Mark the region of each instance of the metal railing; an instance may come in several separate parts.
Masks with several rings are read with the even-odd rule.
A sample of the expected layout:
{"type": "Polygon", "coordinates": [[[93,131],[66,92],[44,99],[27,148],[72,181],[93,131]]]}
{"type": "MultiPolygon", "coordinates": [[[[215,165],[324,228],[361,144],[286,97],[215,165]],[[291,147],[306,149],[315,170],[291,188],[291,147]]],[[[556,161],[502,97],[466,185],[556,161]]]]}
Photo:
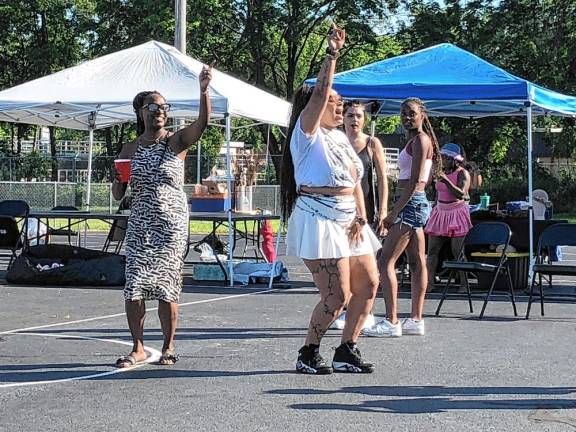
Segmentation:
{"type": "MultiPolygon", "coordinates": [[[[72,140],[56,140],[56,149],[57,155],[67,155],[71,154],[88,155],[89,145],[88,141],[72,140]]],[[[21,140],[21,152],[25,154],[33,151],[50,156],[50,142],[43,140],[21,140]]],[[[93,152],[97,154],[101,152],[105,149],[105,142],[101,141],[95,141],[93,144],[93,152]]]]}

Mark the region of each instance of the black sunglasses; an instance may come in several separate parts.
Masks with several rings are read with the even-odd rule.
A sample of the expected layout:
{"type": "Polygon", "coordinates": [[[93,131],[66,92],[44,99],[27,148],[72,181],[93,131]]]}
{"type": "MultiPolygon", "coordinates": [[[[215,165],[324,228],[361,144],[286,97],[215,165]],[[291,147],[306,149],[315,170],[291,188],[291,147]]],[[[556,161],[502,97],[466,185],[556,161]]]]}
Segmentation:
{"type": "Polygon", "coordinates": [[[171,105],[167,103],[163,104],[151,103],[149,103],[142,106],[142,108],[146,108],[146,109],[152,112],[155,112],[161,110],[165,112],[169,112],[171,108],[171,105]]]}

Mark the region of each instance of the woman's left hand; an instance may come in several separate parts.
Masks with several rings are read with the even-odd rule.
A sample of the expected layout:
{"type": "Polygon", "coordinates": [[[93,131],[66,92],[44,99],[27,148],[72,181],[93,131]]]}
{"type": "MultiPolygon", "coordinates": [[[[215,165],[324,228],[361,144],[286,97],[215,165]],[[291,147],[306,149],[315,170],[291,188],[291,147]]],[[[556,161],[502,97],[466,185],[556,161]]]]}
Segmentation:
{"type": "Polygon", "coordinates": [[[330,50],[334,52],[338,52],[344,46],[346,33],[344,29],[339,28],[335,23],[333,23],[329,33],[328,40],[328,46],[330,50]]]}
{"type": "Polygon", "coordinates": [[[362,241],[363,240],[363,236],[362,231],[364,226],[360,224],[358,220],[355,219],[351,224],[348,229],[348,236],[350,243],[358,243],[362,241]]]}
{"type": "Polygon", "coordinates": [[[200,73],[199,80],[200,85],[200,89],[201,93],[206,91],[211,80],[212,79],[211,66],[206,65],[205,64],[200,73]]]}
{"type": "Polygon", "coordinates": [[[377,233],[380,237],[384,237],[387,235],[388,231],[387,227],[383,224],[386,218],[386,214],[384,214],[379,216],[378,221],[376,227],[377,233]]]}
{"type": "Polygon", "coordinates": [[[388,213],[386,217],[382,220],[381,224],[384,228],[389,229],[395,222],[398,216],[395,214],[391,212],[392,213],[388,213]]]}

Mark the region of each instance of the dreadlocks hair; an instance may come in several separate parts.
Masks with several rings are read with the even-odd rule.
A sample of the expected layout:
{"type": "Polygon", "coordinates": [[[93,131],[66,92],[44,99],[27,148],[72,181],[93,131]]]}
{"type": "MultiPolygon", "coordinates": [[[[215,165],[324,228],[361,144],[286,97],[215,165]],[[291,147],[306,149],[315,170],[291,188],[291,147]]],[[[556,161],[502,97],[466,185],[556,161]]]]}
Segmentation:
{"type": "Polygon", "coordinates": [[[442,161],[440,153],[440,149],[439,144],[427,114],[426,107],[424,103],[421,99],[417,98],[407,98],[402,102],[401,107],[403,107],[411,103],[417,105],[420,109],[422,113],[423,117],[423,130],[430,138],[433,144],[433,165],[432,169],[434,177],[440,175],[442,171],[442,161]]]}
{"type": "Polygon", "coordinates": [[[291,138],[297,121],[301,113],[311,98],[314,88],[307,85],[303,85],[296,90],[293,98],[291,115],[284,145],[281,165],[280,182],[281,209],[284,220],[288,219],[294,207],[297,197],[296,184],[294,174],[294,168],[292,155],[290,149],[291,138]]]}
{"type": "Polygon", "coordinates": [[[137,119],[136,126],[137,134],[138,136],[144,133],[145,127],[144,122],[140,114],[140,110],[144,105],[147,98],[152,95],[155,94],[162,96],[158,91],[154,90],[155,91],[144,91],[139,93],[134,97],[133,102],[133,108],[136,114],[137,119]]]}

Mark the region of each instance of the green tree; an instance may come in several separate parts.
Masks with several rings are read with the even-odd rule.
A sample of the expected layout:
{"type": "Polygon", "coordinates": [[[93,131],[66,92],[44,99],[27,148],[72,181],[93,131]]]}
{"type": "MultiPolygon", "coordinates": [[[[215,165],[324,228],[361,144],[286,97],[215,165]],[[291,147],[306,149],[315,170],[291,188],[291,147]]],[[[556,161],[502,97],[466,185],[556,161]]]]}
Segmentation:
{"type": "MultiPolygon", "coordinates": [[[[435,2],[418,0],[408,2],[407,8],[412,18],[402,26],[397,36],[401,44],[409,51],[424,48],[441,42],[451,42],[518,76],[558,91],[572,94],[576,93],[576,2],[569,0],[503,0],[499,2],[480,0],[463,3],[456,0],[446,0],[444,7],[435,2]]],[[[513,157],[520,155],[513,151],[526,151],[526,119],[489,118],[474,121],[458,119],[438,119],[434,122],[440,134],[463,144],[470,158],[484,162],[485,169],[499,175],[505,171],[515,175],[523,174],[526,168],[525,157],[513,157]],[[512,171],[506,165],[512,165],[512,171]]],[[[566,154],[574,154],[576,143],[573,119],[555,119],[554,123],[563,125],[564,146],[558,146],[558,150],[566,154]]],[[[535,121],[539,127],[550,123],[550,119],[540,118],[535,121]]]]}

